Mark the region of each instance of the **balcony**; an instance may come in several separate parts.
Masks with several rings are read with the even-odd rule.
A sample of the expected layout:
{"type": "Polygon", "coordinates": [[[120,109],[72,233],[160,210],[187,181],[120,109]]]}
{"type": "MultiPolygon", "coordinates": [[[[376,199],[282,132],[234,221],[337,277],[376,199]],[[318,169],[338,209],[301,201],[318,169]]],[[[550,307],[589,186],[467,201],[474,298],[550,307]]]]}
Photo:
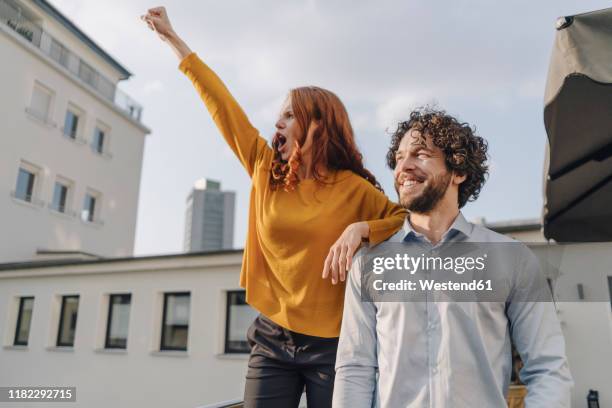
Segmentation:
{"type": "Polygon", "coordinates": [[[17,3],[11,0],[0,0],[0,26],[13,30],[48,57],[63,67],[74,77],[91,89],[98,95],[107,100],[134,120],[140,123],[142,112],[142,106],[122,91],[111,81],[102,75],[59,41],[44,31],[36,21],[34,16],[29,16],[26,10],[22,9],[17,3]]]}

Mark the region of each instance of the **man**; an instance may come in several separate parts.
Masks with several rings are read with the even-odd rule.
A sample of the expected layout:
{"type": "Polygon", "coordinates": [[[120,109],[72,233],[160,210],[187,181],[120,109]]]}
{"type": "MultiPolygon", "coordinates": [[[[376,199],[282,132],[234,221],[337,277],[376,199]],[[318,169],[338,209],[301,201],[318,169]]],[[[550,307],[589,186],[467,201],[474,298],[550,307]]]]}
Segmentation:
{"type": "MultiPolygon", "coordinates": [[[[519,377],[527,386],[526,407],[569,407],[572,382],[565,356],[563,335],[552,302],[518,301],[510,295],[501,302],[478,302],[466,303],[438,302],[434,300],[395,302],[361,301],[361,274],[365,257],[363,249],[355,260],[349,274],[337,360],[333,403],[335,408],[384,407],[469,407],[486,408],[506,406],[505,398],[511,374],[511,339],[525,362],[519,377]]],[[[460,210],[468,201],[476,199],[487,175],[487,145],[485,140],[475,135],[470,127],[443,112],[425,108],[411,113],[409,120],[399,124],[387,156],[388,165],[394,170],[395,185],[401,205],[410,211],[404,226],[389,242],[415,243],[435,251],[442,244],[458,242],[491,243],[515,242],[506,237],[466,221],[460,210]]],[[[525,286],[531,286],[538,274],[537,261],[533,255],[518,273],[527,278],[525,286]]],[[[508,293],[514,293],[515,287],[508,287],[508,293]]],[[[522,251],[530,254],[526,247],[521,245],[522,251]]]]}

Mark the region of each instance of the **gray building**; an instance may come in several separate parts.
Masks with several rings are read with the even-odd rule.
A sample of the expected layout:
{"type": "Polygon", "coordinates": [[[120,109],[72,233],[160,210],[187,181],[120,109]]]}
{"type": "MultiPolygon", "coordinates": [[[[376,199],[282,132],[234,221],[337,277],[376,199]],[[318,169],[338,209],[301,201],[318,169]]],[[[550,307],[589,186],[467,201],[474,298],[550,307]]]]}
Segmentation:
{"type": "Polygon", "coordinates": [[[233,245],[234,213],[235,201],[235,192],[229,191],[222,191],[220,182],[207,179],[201,179],[195,182],[194,188],[187,198],[187,204],[185,226],[184,251],[189,252],[231,249],[233,245]]]}

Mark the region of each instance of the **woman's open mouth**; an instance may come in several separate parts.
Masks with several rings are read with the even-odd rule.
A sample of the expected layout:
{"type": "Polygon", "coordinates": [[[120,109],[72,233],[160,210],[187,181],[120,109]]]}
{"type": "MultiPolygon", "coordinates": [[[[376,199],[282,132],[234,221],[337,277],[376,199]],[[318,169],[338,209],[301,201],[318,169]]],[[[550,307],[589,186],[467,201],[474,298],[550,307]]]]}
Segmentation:
{"type": "Polygon", "coordinates": [[[280,152],[285,145],[287,141],[287,138],[283,135],[278,132],[274,135],[273,142],[273,146],[276,150],[280,152]]]}

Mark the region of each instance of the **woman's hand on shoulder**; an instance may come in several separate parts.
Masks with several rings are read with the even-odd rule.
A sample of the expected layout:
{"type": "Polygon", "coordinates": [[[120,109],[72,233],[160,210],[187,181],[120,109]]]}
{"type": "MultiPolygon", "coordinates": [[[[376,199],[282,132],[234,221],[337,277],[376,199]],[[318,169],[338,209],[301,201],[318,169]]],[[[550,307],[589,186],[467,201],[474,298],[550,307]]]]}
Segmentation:
{"type": "Polygon", "coordinates": [[[336,242],[332,246],[325,260],[322,278],[326,279],[331,276],[331,280],[334,285],[341,281],[345,281],[346,277],[346,272],[351,269],[353,256],[359,247],[363,238],[369,237],[369,225],[365,222],[358,222],[349,225],[343,232],[336,242]]]}

